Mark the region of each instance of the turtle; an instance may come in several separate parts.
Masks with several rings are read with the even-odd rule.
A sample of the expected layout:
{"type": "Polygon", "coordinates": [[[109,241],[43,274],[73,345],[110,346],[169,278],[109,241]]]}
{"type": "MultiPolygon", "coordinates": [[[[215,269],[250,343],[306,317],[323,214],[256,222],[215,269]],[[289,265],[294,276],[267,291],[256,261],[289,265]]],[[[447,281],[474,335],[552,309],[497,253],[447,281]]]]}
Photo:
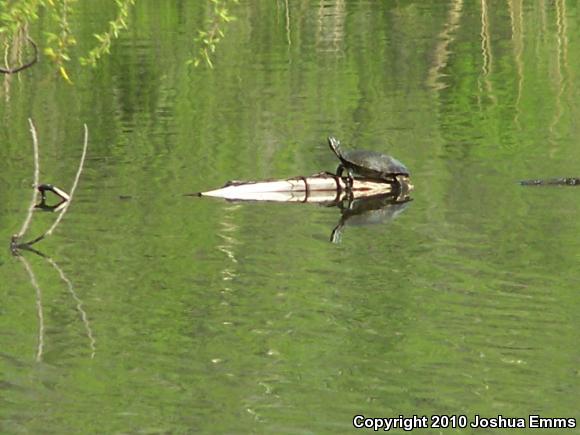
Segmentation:
{"type": "Polygon", "coordinates": [[[352,188],[352,181],[355,174],[362,177],[392,182],[396,181],[400,183],[397,177],[400,176],[409,177],[410,173],[404,164],[392,157],[378,152],[366,150],[361,150],[343,151],[338,140],[331,136],[328,138],[329,146],[341,162],[337,168],[336,175],[340,177],[345,170],[347,171],[350,185],[352,188]]]}

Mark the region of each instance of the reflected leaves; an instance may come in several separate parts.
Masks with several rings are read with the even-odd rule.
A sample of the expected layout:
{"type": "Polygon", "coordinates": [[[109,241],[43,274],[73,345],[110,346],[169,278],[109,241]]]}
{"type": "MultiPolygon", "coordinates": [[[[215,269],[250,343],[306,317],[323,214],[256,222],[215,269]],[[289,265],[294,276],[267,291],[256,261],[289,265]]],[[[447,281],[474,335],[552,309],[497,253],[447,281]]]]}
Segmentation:
{"type": "Polygon", "coordinates": [[[198,53],[194,59],[188,61],[188,64],[192,64],[197,67],[203,61],[209,68],[213,68],[213,64],[212,57],[216,50],[218,44],[225,36],[224,28],[229,22],[233,21],[237,18],[231,14],[228,8],[228,3],[237,4],[239,0],[210,0],[211,11],[208,18],[206,19],[205,28],[198,31],[198,35],[196,41],[199,45],[198,53]]]}

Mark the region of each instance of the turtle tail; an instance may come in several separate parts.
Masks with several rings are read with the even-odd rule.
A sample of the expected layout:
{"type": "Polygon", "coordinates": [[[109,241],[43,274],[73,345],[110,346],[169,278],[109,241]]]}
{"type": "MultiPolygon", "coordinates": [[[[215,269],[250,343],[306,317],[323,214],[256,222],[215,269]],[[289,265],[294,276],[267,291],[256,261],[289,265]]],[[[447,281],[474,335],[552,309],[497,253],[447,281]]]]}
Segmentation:
{"type": "Polygon", "coordinates": [[[342,160],[342,154],[339,140],[332,136],[329,136],[328,139],[329,145],[331,149],[340,160],[342,160]]]}

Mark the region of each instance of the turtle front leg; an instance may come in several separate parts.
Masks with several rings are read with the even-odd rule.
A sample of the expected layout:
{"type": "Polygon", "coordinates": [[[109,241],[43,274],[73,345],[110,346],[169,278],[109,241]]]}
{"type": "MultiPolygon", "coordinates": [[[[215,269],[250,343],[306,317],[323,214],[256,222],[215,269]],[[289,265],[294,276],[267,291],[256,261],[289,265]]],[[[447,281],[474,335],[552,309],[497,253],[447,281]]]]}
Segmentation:
{"type": "Polygon", "coordinates": [[[352,191],[354,180],[354,176],[352,170],[348,169],[347,170],[348,178],[347,176],[349,188],[352,193],[352,191]]]}
{"type": "Polygon", "coordinates": [[[341,163],[337,168],[336,175],[338,177],[342,178],[342,175],[345,170],[347,171],[346,185],[347,191],[348,189],[351,193],[352,192],[353,182],[353,174],[351,170],[347,168],[341,163]]]}
{"type": "Polygon", "coordinates": [[[354,196],[353,189],[354,178],[352,170],[349,168],[345,168],[342,165],[341,170],[341,174],[344,169],[346,169],[347,174],[346,181],[346,195],[347,199],[349,202],[349,209],[350,207],[350,203],[351,205],[354,200],[354,196]]]}

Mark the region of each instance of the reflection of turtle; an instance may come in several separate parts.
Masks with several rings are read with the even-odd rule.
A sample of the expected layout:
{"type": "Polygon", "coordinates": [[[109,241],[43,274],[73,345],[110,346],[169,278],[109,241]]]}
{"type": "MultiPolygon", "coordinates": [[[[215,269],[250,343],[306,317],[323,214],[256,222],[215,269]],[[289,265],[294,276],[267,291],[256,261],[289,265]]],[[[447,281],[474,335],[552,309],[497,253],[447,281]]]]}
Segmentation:
{"type": "Polygon", "coordinates": [[[354,174],[365,178],[383,180],[391,182],[397,180],[397,176],[409,177],[409,172],[405,165],[390,156],[373,151],[363,150],[343,151],[338,140],[333,137],[329,137],[329,146],[341,162],[337,169],[337,176],[342,176],[343,170],[347,171],[351,185],[354,174]]]}
{"type": "Polygon", "coordinates": [[[331,243],[340,243],[344,226],[364,226],[385,223],[397,218],[399,214],[403,212],[409,204],[410,200],[407,195],[403,200],[391,194],[384,194],[370,197],[356,199],[348,202],[346,208],[341,202],[337,205],[342,209],[340,221],[333,230],[330,239],[331,243]]]}

